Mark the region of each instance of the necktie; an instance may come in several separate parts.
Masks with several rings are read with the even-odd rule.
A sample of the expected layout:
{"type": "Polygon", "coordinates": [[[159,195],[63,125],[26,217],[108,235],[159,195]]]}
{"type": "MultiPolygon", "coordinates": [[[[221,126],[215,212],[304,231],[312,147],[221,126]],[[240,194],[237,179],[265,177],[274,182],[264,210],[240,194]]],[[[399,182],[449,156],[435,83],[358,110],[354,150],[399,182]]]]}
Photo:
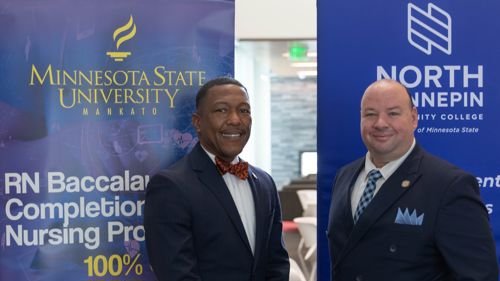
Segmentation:
{"type": "Polygon", "coordinates": [[[244,180],[248,178],[248,162],[240,162],[235,164],[231,164],[226,161],[223,160],[216,156],[215,159],[216,165],[219,172],[223,175],[228,172],[238,177],[243,180],[244,180]]]}
{"type": "Polygon", "coordinates": [[[354,215],[354,223],[356,223],[362,214],[365,209],[369,204],[373,197],[376,188],[376,184],[377,180],[381,178],[382,174],[377,170],[374,169],[369,172],[368,176],[368,180],[366,186],[362,195],[359,202],[354,215]]]}

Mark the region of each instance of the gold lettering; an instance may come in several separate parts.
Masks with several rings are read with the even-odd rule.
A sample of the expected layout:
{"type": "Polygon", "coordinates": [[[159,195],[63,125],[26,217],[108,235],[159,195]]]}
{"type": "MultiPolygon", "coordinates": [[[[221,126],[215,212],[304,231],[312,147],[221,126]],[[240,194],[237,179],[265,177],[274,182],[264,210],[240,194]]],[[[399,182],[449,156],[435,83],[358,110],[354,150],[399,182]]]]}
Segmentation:
{"type": "MultiPolygon", "coordinates": [[[[85,92],[79,89],[77,89],[78,95],[78,104],[81,104],[82,102],[82,98],[88,103],[92,103],[92,95],[91,91],[88,91],[88,92],[86,95],[85,92]]],[[[75,90],[76,89],[73,89],[73,94],[75,90]]]]}
{"type": "Polygon", "coordinates": [[[165,78],[161,72],[159,72],[159,69],[166,69],[162,66],[158,66],[154,69],[154,73],[161,81],[161,83],[159,83],[155,81],[153,83],[154,86],[160,86],[164,85],[166,81],[165,78]]]}
{"type": "Polygon", "coordinates": [[[59,88],[59,95],[60,105],[64,108],[73,108],[75,105],[75,100],[76,102],[75,96],[75,92],[73,88],[72,92],[72,96],[70,93],[70,97],[73,102],[69,105],[66,105],[64,102],[64,88],[59,88]]]}
{"type": "Polygon", "coordinates": [[[102,86],[103,72],[101,71],[95,71],[94,76],[94,78],[93,85],[91,81],[88,82],[90,86],[91,85],[98,86],[102,86]]]}
{"type": "Polygon", "coordinates": [[[172,73],[175,73],[175,71],[165,71],[163,72],[168,74],[168,86],[171,86],[172,84],[172,73]]]}
{"type": "Polygon", "coordinates": [[[132,102],[135,104],[141,104],[143,103],[145,98],[144,97],[144,89],[141,88],[136,90],[136,99],[132,98],[132,102]]]}
{"type": "Polygon", "coordinates": [[[127,84],[128,80],[128,76],[126,72],[124,71],[115,71],[113,75],[113,82],[118,86],[122,86],[126,84],[127,84]],[[123,76],[123,82],[120,83],[117,78],[117,75],[120,74],[123,76]]]}
{"type": "MultiPolygon", "coordinates": [[[[79,74],[79,85],[82,85],[82,80],[86,80],[84,81],[88,83],[87,84],[91,86],[93,85],[93,81],[92,76],[93,78],[93,72],[90,71],[87,77],[84,72],[80,71],[79,74]]],[[[98,74],[103,72],[101,71],[96,71],[94,72],[95,76],[96,81],[97,79],[98,74]]]]}
{"type": "Polygon", "coordinates": [[[148,86],[150,86],[150,83],[148,78],[146,72],[142,72],[141,75],[141,77],[139,81],[139,85],[142,85],[144,83],[148,86]]]}
{"type": "Polygon", "coordinates": [[[40,85],[44,85],[43,84],[48,74],[50,86],[51,85],[54,85],[53,75],[52,71],[52,67],[51,64],[49,64],[44,74],[43,78],[41,78],[39,73],[34,64],[32,64],[32,69],[30,83],[29,85],[33,86],[34,84],[34,77],[36,76],[37,79],[40,85]]]}
{"type": "Polygon", "coordinates": [[[132,74],[132,85],[135,86],[136,86],[136,76],[135,74],[140,72],[137,70],[130,70],[132,71],[128,71],[132,74]]]}
{"type": "Polygon", "coordinates": [[[205,82],[206,77],[205,76],[205,71],[201,71],[197,74],[200,74],[198,75],[198,79],[199,83],[198,86],[202,86],[205,82]]]}
{"type": "Polygon", "coordinates": [[[170,93],[169,89],[164,89],[165,92],[169,98],[170,102],[170,106],[168,107],[172,108],[176,107],[174,105],[174,99],[177,94],[178,94],[179,90],[180,89],[176,89],[173,95],[170,93]]]}
{"type": "Polygon", "coordinates": [[[179,81],[181,80],[183,85],[186,86],[186,82],[181,71],[180,73],[179,71],[176,82],[175,83],[176,86],[179,85],[179,81]]]}
{"type": "Polygon", "coordinates": [[[123,102],[123,98],[122,89],[114,89],[115,92],[114,101],[115,104],[122,104],[123,102]]]}
{"type": "Polygon", "coordinates": [[[73,71],[73,76],[71,76],[68,72],[63,70],[63,85],[66,85],[66,79],[68,79],[73,85],[77,85],[76,80],[77,73],[76,71],[77,70],[73,71]]]}
{"type": "Polygon", "coordinates": [[[105,71],[104,75],[105,79],[104,85],[107,86],[108,86],[112,85],[112,81],[113,81],[111,73],[113,72],[109,71],[105,71]]]}
{"type": "Polygon", "coordinates": [[[155,103],[158,104],[159,102],[159,96],[161,89],[152,89],[152,90],[155,94],[155,103]]]}
{"type": "Polygon", "coordinates": [[[124,89],[124,103],[127,104],[128,104],[130,99],[133,102],[131,103],[135,103],[133,97],[132,98],[133,92],[131,89],[124,89]]]}
{"type": "Polygon", "coordinates": [[[102,97],[103,97],[104,102],[107,103],[108,103],[111,97],[111,93],[112,89],[109,89],[106,95],[105,91],[103,89],[99,89],[100,92],[102,97]]]}

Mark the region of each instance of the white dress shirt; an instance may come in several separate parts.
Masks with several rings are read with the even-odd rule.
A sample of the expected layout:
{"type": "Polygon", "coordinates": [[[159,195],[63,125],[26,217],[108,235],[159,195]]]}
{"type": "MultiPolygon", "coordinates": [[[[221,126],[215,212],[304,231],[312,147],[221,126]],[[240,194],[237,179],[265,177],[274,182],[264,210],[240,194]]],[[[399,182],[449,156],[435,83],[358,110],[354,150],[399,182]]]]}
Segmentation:
{"type": "MultiPolygon", "coordinates": [[[[255,253],[255,241],[256,221],[254,200],[250,185],[248,180],[243,180],[236,176],[230,173],[227,173],[222,176],[227,186],[238,211],[246,233],[252,252],[255,253]]],[[[209,152],[202,146],[202,147],[214,163],[215,166],[215,155],[209,152]]],[[[230,164],[237,164],[241,159],[237,156],[230,164]]]]}
{"type": "Polygon", "coordinates": [[[369,150],[366,154],[365,159],[365,163],[364,167],[359,174],[355,183],[352,190],[351,197],[351,207],[353,216],[354,216],[357,206],[366,186],[368,179],[368,173],[374,169],[379,170],[382,176],[376,183],[376,188],[373,196],[375,197],[381,187],[385,182],[400,166],[408,156],[414,148],[416,143],[414,138],[412,145],[409,149],[404,155],[399,158],[388,163],[381,168],[376,168],[376,167],[371,160],[371,156],[369,150]]]}

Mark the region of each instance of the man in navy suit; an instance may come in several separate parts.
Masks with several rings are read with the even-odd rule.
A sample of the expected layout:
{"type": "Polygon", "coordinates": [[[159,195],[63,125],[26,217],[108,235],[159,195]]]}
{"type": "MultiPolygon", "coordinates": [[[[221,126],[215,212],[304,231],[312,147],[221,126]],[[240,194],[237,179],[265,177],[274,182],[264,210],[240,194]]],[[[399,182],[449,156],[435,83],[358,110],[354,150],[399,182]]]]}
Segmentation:
{"type": "Polygon", "coordinates": [[[231,78],[224,77],[211,80],[201,87],[196,98],[196,111],[192,117],[192,123],[198,133],[199,142],[190,153],[168,169],[162,171],[152,178],[147,187],[144,221],[147,249],[152,267],[159,281],[266,281],[280,281],[289,279],[289,262],[282,238],[282,226],[280,204],[274,181],[267,173],[242,161],[238,156],[249,139],[252,121],[247,90],[241,83],[231,78]]]}
{"type": "Polygon", "coordinates": [[[353,280],[374,281],[479,280],[498,281],[498,263],[486,208],[480,199],[478,183],[474,177],[449,163],[426,152],[415,142],[414,133],[418,122],[417,111],[406,88],[398,82],[391,80],[380,80],[369,86],[364,93],[361,103],[361,136],[368,150],[366,156],[347,165],[338,171],[334,183],[327,235],[331,260],[331,276],[334,281],[353,280]]]}

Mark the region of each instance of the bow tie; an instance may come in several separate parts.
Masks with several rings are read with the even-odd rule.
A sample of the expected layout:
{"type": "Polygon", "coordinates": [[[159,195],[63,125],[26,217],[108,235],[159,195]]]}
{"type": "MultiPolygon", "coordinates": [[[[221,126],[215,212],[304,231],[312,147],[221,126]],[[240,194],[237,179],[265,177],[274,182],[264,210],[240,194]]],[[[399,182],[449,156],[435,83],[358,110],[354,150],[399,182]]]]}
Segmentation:
{"type": "Polygon", "coordinates": [[[235,164],[231,164],[226,161],[223,160],[216,156],[215,158],[215,162],[218,170],[222,175],[226,174],[228,172],[238,177],[243,180],[247,179],[248,177],[248,162],[240,162],[235,164]]]}

